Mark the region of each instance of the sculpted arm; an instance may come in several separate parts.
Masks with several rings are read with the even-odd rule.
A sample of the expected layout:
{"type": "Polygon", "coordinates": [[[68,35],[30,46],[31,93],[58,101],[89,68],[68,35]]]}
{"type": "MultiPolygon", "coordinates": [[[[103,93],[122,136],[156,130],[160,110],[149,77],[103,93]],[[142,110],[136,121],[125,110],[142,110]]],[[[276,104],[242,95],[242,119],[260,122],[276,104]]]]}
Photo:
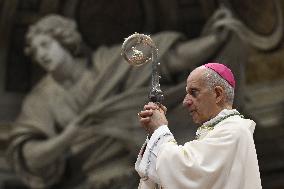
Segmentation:
{"type": "Polygon", "coordinates": [[[24,169],[23,163],[31,170],[38,170],[52,164],[63,157],[66,152],[69,148],[73,140],[77,135],[79,129],[78,125],[81,118],[77,117],[68,123],[61,132],[56,131],[55,120],[56,119],[52,113],[52,108],[48,100],[44,100],[49,93],[46,93],[46,90],[34,90],[27,97],[23,103],[21,113],[17,119],[16,122],[17,127],[13,130],[11,138],[10,153],[9,153],[14,160],[13,164],[18,164],[24,169]],[[22,156],[22,158],[17,158],[17,156],[22,156]],[[21,160],[23,157],[23,162],[21,160]]]}
{"type": "Polygon", "coordinates": [[[223,19],[233,17],[230,11],[221,7],[215,11],[213,15],[209,18],[203,29],[201,36],[187,41],[176,43],[173,47],[170,53],[169,52],[163,61],[166,61],[169,68],[173,73],[195,68],[197,66],[198,66],[214,56],[226,42],[229,39],[230,29],[222,25],[218,25],[218,22],[223,19]]]}
{"type": "MultiPolygon", "coordinates": [[[[218,33],[212,33],[210,34],[202,37],[187,41],[177,43],[164,58],[163,62],[166,61],[170,71],[174,73],[186,70],[187,69],[192,69],[198,65],[204,62],[215,54],[224,42],[225,36],[223,40],[219,35],[218,37],[218,33]]],[[[228,34],[222,33],[219,34],[222,35],[226,35],[228,34]]]]}
{"type": "Polygon", "coordinates": [[[54,162],[59,158],[63,156],[64,152],[65,154],[72,142],[72,139],[76,136],[78,129],[78,128],[74,123],[70,123],[62,133],[54,137],[49,138],[44,140],[36,140],[36,139],[28,141],[24,144],[23,149],[23,155],[26,163],[28,167],[32,170],[39,169],[44,167],[54,162]]]}

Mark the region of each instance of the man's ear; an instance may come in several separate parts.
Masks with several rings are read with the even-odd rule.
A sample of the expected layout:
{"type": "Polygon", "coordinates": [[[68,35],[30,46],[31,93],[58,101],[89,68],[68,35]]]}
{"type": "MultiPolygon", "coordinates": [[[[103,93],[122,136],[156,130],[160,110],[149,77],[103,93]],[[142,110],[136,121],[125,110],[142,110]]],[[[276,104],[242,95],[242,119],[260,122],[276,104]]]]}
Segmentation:
{"type": "Polygon", "coordinates": [[[216,103],[220,103],[224,98],[225,93],[224,89],[220,86],[216,86],[214,90],[215,90],[216,98],[216,103]]]}

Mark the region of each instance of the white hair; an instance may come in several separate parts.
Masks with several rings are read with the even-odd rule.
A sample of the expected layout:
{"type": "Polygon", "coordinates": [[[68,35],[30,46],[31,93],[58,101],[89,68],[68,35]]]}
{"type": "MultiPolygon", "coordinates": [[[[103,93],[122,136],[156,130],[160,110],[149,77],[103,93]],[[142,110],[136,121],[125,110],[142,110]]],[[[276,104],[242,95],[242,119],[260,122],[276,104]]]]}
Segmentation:
{"type": "Polygon", "coordinates": [[[224,89],[225,93],[225,101],[230,104],[233,105],[234,97],[234,88],[224,79],[217,73],[209,68],[207,68],[205,69],[204,78],[206,83],[208,87],[213,91],[216,86],[220,86],[224,89]]]}

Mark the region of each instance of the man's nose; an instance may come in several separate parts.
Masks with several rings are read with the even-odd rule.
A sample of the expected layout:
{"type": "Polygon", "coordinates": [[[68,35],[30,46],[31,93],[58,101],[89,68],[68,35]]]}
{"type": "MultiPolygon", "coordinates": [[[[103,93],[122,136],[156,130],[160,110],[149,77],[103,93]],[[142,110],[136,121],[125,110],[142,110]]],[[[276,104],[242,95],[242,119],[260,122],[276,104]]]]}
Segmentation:
{"type": "Polygon", "coordinates": [[[193,102],[192,101],[189,97],[190,96],[186,95],[183,101],[183,106],[191,106],[193,102]]]}

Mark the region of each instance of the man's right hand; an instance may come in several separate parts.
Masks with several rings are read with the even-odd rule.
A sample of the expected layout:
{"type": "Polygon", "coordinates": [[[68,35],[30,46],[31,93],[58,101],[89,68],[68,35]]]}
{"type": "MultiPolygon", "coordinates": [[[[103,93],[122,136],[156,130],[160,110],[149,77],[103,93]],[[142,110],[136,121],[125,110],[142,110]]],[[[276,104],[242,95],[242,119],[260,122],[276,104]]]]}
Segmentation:
{"type": "Polygon", "coordinates": [[[149,103],[145,105],[143,110],[142,111],[138,113],[140,122],[142,127],[150,134],[151,134],[162,125],[168,125],[168,122],[165,115],[167,110],[167,108],[166,107],[162,105],[158,105],[152,102],[149,102],[149,103]]]}

